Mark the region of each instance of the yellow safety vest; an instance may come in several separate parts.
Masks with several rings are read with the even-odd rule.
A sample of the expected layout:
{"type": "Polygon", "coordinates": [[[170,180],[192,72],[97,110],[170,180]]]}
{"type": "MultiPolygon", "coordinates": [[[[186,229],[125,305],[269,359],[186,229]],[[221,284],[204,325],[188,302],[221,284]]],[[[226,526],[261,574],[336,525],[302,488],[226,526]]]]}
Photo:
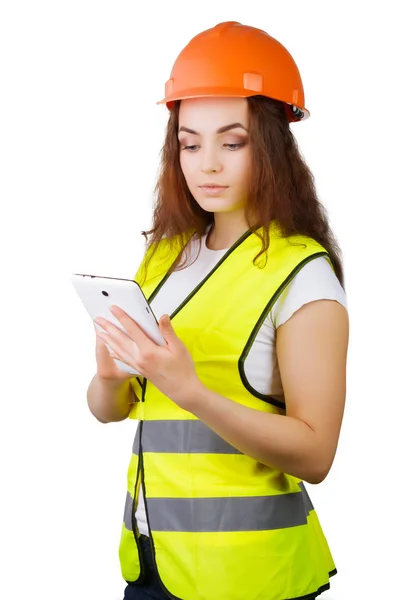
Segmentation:
{"type": "MultiPolygon", "coordinates": [[[[264,465],[234,448],[193,415],[179,407],[146,379],[135,378],[132,383],[140,401],[132,406],[130,417],[139,421],[128,472],[127,495],[119,554],[123,578],[130,583],[140,583],[144,560],[140,555],[135,517],[140,482],[142,482],[152,550],[161,584],[169,597],[184,600],[259,600],[310,599],[329,588],[329,578],[337,572],[329,548],[315,511],[301,479],[264,465]]],[[[302,236],[283,237],[277,223],[271,223],[267,265],[262,269],[251,262],[261,249],[261,239],[249,230],[236,241],[212,270],[170,316],[176,333],[190,351],[199,378],[208,388],[234,401],[262,412],[285,414],[284,404],[254,389],[246,378],[244,363],[255,337],[277,298],[299,270],[309,261],[329,253],[315,240],[302,236]]],[[[172,250],[165,237],[150,262],[147,279],[142,288],[150,304],[165,282],[167,271],[178,255],[179,249],[172,250]]],[[[143,261],[134,279],[142,273],[143,261]]]]}

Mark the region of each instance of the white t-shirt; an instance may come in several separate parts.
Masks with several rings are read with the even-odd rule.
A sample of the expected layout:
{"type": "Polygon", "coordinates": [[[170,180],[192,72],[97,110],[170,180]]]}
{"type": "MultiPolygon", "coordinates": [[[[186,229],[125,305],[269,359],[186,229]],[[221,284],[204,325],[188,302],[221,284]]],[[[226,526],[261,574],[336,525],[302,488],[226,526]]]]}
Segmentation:
{"type": "MultiPolygon", "coordinates": [[[[316,300],[326,299],[335,300],[347,308],[346,295],[326,257],[319,257],[305,264],[278,298],[260,329],[245,360],[244,369],[248,381],[257,391],[280,400],[285,399],[276,355],[276,329],[290,318],[303,305],[316,300]]],[[[205,242],[209,228],[200,241],[190,246],[191,254],[188,261],[189,266],[180,271],[174,271],[164,284],[152,302],[152,310],[158,320],[163,314],[171,314],[192,291],[207,275],[228,249],[214,250],[208,249],[205,242]],[[197,260],[190,264],[197,253],[200,242],[201,248],[197,260]]],[[[140,534],[149,535],[141,487],[136,517],[140,534]]]]}

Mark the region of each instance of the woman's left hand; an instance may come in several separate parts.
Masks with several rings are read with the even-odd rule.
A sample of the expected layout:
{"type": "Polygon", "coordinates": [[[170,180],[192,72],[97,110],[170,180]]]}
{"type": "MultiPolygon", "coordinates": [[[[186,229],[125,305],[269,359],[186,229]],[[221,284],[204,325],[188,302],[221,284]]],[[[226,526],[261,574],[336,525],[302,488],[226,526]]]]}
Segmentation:
{"type": "Polygon", "coordinates": [[[99,337],[110,346],[113,352],[112,357],[120,360],[137,371],[146,378],[164,394],[185,410],[185,397],[190,402],[191,391],[200,384],[195,368],[194,361],[185,345],[176,334],[168,315],[163,315],[159,321],[160,332],[166,342],[166,346],[160,346],[152,341],[143,331],[136,322],[129,317],[121,308],[114,306],[109,309],[128,333],[126,334],[106,319],[98,318],[94,320],[107,332],[95,332],[99,337]]]}

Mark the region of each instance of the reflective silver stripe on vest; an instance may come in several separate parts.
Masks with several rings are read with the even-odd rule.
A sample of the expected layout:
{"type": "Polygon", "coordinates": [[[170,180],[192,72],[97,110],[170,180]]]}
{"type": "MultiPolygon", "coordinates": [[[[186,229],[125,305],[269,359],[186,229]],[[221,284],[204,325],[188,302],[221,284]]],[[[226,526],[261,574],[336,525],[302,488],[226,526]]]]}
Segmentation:
{"type": "Polygon", "coordinates": [[[133,531],[132,526],[132,519],[133,503],[133,499],[129,491],[127,493],[123,519],[125,526],[129,531],[133,531]]]}
{"type": "Polygon", "coordinates": [[[311,510],[314,510],[314,507],[309,496],[304,484],[304,482],[301,482],[298,484],[302,492],[304,503],[305,508],[307,512],[307,516],[309,514],[311,510]]]}
{"type": "MultiPolygon", "coordinates": [[[[164,531],[220,531],[261,530],[282,528],[305,524],[307,519],[303,515],[308,515],[314,508],[302,481],[299,485],[301,493],[288,494],[284,495],[252,498],[232,498],[198,499],[194,501],[189,499],[147,499],[153,529],[164,531]],[[205,511],[221,510],[221,503],[224,511],[228,509],[228,504],[231,511],[236,510],[235,516],[231,514],[228,520],[224,513],[224,519],[220,522],[219,529],[214,525],[210,530],[210,513],[204,521],[205,511]],[[188,522],[190,507],[194,510],[200,509],[199,519],[203,524],[203,529],[189,529],[184,525],[184,521],[188,522]],[[240,520],[244,509],[249,511],[256,510],[268,511],[260,515],[249,513],[245,514],[245,519],[240,520]],[[238,527],[238,523],[243,524],[241,529],[232,529],[228,527],[234,520],[234,526],[238,527]],[[170,511],[167,517],[159,518],[165,508],[170,511]],[[298,500],[302,497],[302,503],[298,500]],[[179,520],[183,514],[183,520],[179,520]],[[155,512],[156,518],[152,517],[155,512]]],[[[133,497],[127,491],[124,515],[124,523],[127,530],[132,531],[133,497]]]]}
{"type": "MultiPolygon", "coordinates": [[[[299,482],[299,492],[259,497],[179,498],[146,498],[150,524],[150,528],[157,531],[196,532],[263,531],[299,526],[307,524],[307,517],[313,506],[303,482],[299,482]]],[[[142,422],[142,452],[176,453],[243,454],[226,442],[200,420],[158,420],[142,422]]],[[[132,521],[133,499],[128,492],[126,500],[124,516],[125,527],[132,532],[132,521]]],[[[132,452],[139,455],[139,427],[135,436],[132,452]]]]}
{"type": "Polygon", "coordinates": [[[307,512],[302,491],[293,493],[274,496],[250,497],[194,498],[188,499],[172,498],[147,498],[150,529],[160,531],[189,532],[223,532],[271,530],[299,526],[307,524],[307,512]]]}
{"type": "Polygon", "coordinates": [[[132,449],[132,454],[139,455],[139,446],[140,434],[139,427],[138,425],[132,449]]]}
{"type": "Polygon", "coordinates": [[[238,454],[243,454],[219,436],[200,420],[152,420],[143,422],[142,437],[142,452],[175,453],[238,454]]]}

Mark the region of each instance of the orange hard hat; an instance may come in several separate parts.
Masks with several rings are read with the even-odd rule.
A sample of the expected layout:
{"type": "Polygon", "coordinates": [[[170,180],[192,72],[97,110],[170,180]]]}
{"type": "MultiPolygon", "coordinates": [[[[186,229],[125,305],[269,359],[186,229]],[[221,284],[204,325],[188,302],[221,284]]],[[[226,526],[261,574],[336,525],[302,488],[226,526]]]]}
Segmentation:
{"type": "Polygon", "coordinates": [[[256,95],[262,95],[285,103],[289,121],[299,121],[308,118],[310,113],[304,106],[304,92],[299,70],[292,56],[282,44],[262,30],[233,21],[221,23],[196,35],[179,54],[173,66],[169,80],[165,83],[165,98],[156,104],[166,104],[170,110],[175,100],[199,97],[248,97],[256,95]]]}

